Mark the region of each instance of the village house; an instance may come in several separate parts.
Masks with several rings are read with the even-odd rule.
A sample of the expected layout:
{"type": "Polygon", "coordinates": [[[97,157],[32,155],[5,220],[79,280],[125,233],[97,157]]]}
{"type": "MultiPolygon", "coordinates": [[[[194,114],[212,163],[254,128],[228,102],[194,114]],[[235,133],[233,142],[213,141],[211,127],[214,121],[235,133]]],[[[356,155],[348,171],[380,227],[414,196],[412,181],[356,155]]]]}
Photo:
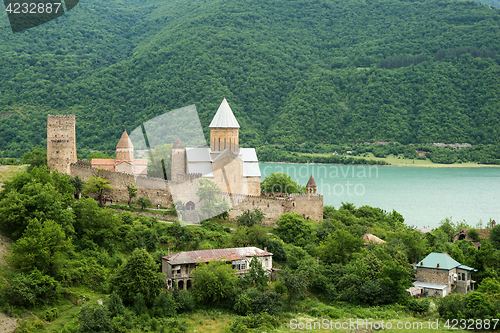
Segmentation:
{"type": "Polygon", "coordinates": [[[215,249],[209,250],[187,251],[177,253],[162,257],[162,273],[165,274],[165,281],[168,288],[172,287],[173,283],[177,283],[179,290],[188,289],[192,286],[192,271],[200,264],[206,263],[212,260],[225,260],[235,270],[235,274],[241,275],[247,273],[250,269],[249,265],[253,257],[257,256],[258,260],[262,263],[262,267],[265,271],[270,273],[272,270],[272,253],[268,252],[266,247],[262,250],[256,247],[243,247],[239,248],[215,249]]]}
{"type": "Polygon", "coordinates": [[[474,291],[474,285],[475,281],[471,279],[471,272],[477,270],[459,263],[446,253],[431,253],[426,257],[414,266],[417,271],[416,278],[413,286],[421,288],[424,296],[444,297],[455,290],[464,294],[474,291]]]}

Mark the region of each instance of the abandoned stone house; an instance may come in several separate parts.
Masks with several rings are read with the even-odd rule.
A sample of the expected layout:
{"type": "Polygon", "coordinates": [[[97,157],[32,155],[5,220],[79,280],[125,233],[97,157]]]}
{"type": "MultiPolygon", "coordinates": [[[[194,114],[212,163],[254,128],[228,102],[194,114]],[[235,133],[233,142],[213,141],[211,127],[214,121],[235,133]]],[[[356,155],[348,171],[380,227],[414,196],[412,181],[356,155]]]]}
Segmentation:
{"type": "Polygon", "coordinates": [[[225,260],[235,270],[235,274],[242,275],[248,272],[250,263],[255,255],[261,263],[264,270],[270,273],[272,269],[272,253],[268,252],[266,247],[262,250],[256,247],[243,247],[239,248],[216,249],[210,250],[186,251],[177,253],[162,257],[162,273],[165,274],[165,281],[168,288],[172,288],[175,282],[180,290],[191,288],[192,282],[192,272],[198,265],[206,263],[212,260],[225,260]]]}
{"type": "Polygon", "coordinates": [[[461,293],[465,294],[474,290],[474,280],[472,280],[471,273],[478,270],[459,263],[446,253],[431,253],[426,257],[414,266],[417,272],[414,286],[422,289],[423,296],[444,297],[455,290],[461,293]]]}

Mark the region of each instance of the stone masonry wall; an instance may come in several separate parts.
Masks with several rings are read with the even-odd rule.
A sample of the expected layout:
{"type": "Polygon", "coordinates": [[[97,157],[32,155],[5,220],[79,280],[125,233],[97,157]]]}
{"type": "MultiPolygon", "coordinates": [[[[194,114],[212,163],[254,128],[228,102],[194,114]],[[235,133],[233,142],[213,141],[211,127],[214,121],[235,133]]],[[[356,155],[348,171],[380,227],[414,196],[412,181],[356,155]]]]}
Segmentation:
{"type": "Polygon", "coordinates": [[[323,196],[319,194],[292,194],[290,195],[294,200],[295,206],[292,202],[292,209],[293,211],[302,215],[306,218],[309,218],[315,221],[320,221],[323,217],[323,196]]]}
{"type": "Polygon", "coordinates": [[[47,164],[51,171],[56,170],[63,173],[70,174],[70,164],[77,162],[75,131],[75,115],[48,115],[47,122],[47,164]]]}
{"type": "MultiPolygon", "coordinates": [[[[108,180],[114,191],[106,191],[103,196],[108,199],[118,200],[124,202],[128,202],[128,192],[126,186],[131,184],[138,188],[137,198],[144,196],[150,198],[154,205],[160,204],[166,207],[177,201],[181,201],[185,204],[189,201],[193,201],[197,211],[200,207],[200,203],[196,194],[199,186],[199,175],[193,175],[188,181],[180,183],[168,182],[162,179],[139,176],[135,177],[128,174],[96,169],[91,167],[90,163],[78,161],[70,166],[72,176],[78,176],[85,181],[92,176],[98,176],[108,180]]],[[[229,196],[226,192],[222,197],[234,208],[228,212],[231,219],[235,219],[247,210],[260,209],[265,213],[264,225],[273,225],[280,216],[285,213],[295,212],[300,214],[305,218],[309,218],[319,222],[323,217],[323,196],[318,194],[297,194],[274,198],[258,196],[249,196],[234,194],[229,196]]]]}
{"type": "Polygon", "coordinates": [[[282,197],[274,198],[253,196],[235,195],[231,195],[231,199],[226,193],[225,200],[231,200],[234,208],[229,213],[231,219],[235,219],[240,215],[247,210],[251,210],[258,208],[262,210],[265,215],[264,222],[265,225],[273,225],[275,222],[282,214],[294,212],[301,214],[305,218],[309,218],[316,221],[320,221],[323,217],[323,199],[322,195],[296,195],[288,197],[282,197]]]}
{"type": "Polygon", "coordinates": [[[135,177],[129,174],[97,169],[90,167],[90,163],[80,162],[70,165],[71,173],[73,177],[78,175],[82,180],[86,181],[92,176],[98,176],[109,181],[113,190],[104,192],[103,196],[108,199],[118,200],[124,202],[128,201],[128,194],[127,185],[133,185],[138,188],[137,194],[136,198],[143,197],[147,197],[152,201],[153,205],[159,204],[166,207],[170,206],[173,202],[171,194],[165,181],[161,179],[151,178],[141,176],[135,177]]]}

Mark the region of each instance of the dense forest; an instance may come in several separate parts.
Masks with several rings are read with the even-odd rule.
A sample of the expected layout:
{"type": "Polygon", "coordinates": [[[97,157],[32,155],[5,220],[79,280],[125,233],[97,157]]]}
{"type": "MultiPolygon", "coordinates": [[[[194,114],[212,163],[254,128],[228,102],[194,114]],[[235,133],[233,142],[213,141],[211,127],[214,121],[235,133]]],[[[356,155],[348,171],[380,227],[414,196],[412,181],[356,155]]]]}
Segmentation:
{"type": "Polygon", "coordinates": [[[5,157],[19,157],[34,146],[45,146],[46,114],[77,114],[77,149],[111,152],[125,127],[131,130],[148,120],[167,111],[193,104],[197,107],[204,132],[208,136],[208,125],[223,97],[227,98],[241,126],[241,143],[259,148],[267,143],[283,144],[393,141],[401,143],[466,142],[473,144],[499,144],[499,73],[500,69],[499,10],[483,3],[450,0],[403,1],[397,0],[368,1],[302,0],[208,1],[165,2],[156,0],[106,1],[89,0],[78,4],[71,12],[49,23],[15,34],[11,33],[6,14],[1,18],[0,91],[0,153],[5,157]]]}

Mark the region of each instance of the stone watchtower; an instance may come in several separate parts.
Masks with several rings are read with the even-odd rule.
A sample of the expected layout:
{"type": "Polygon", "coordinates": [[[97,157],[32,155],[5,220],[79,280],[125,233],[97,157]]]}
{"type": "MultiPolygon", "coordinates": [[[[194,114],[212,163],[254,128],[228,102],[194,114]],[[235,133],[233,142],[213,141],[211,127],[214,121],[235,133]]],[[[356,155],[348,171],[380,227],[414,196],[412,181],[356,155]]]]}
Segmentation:
{"type": "Polygon", "coordinates": [[[77,162],[76,144],[75,125],[75,115],[48,115],[47,124],[47,164],[51,171],[57,170],[62,173],[70,174],[70,164],[77,162]]]}
{"type": "Polygon", "coordinates": [[[210,150],[213,152],[219,152],[225,149],[229,149],[235,153],[239,153],[239,125],[225,98],[224,99],[220,106],[209,127],[210,129],[210,150]]]}
{"type": "Polygon", "coordinates": [[[172,147],[172,163],[171,176],[171,180],[175,182],[180,182],[180,177],[186,174],[186,157],[185,148],[180,139],[177,138],[172,147]]]}
{"type": "Polygon", "coordinates": [[[316,194],[317,190],[317,186],[316,185],[313,177],[311,173],[310,179],[306,185],[306,193],[309,194],[316,194]]]}

